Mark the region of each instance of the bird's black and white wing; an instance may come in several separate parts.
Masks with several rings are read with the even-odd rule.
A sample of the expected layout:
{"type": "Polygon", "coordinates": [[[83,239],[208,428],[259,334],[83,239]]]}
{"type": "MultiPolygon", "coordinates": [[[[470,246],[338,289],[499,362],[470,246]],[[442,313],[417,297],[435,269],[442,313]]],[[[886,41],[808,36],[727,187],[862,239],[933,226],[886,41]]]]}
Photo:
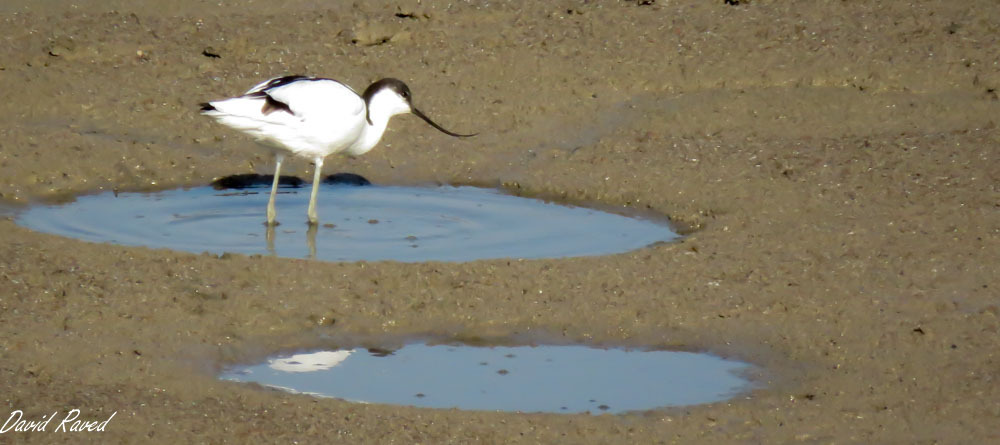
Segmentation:
{"type": "Polygon", "coordinates": [[[257,85],[241,96],[202,104],[202,113],[213,117],[226,126],[249,133],[264,142],[286,148],[298,154],[309,154],[316,145],[338,145],[340,139],[353,141],[363,129],[364,120],[358,118],[366,113],[364,100],[348,86],[334,80],[301,76],[287,76],[268,80],[257,85]]]}

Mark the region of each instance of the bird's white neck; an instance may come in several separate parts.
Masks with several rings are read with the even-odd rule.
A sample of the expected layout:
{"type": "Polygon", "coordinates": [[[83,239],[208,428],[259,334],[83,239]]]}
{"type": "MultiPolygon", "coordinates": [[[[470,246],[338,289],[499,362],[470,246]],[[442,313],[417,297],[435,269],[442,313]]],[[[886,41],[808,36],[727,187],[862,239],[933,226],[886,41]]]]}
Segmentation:
{"type": "Polygon", "coordinates": [[[389,121],[393,116],[410,112],[409,105],[404,102],[396,95],[388,91],[376,93],[367,104],[367,118],[362,135],[349,150],[349,154],[356,155],[364,154],[376,146],[385,132],[389,121]]]}
{"type": "Polygon", "coordinates": [[[361,136],[350,148],[348,151],[351,155],[360,155],[368,152],[378,144],[388,125],[389,117],[382,116],[378,119],[373,115],[370,123],[366,122],[361,136]]]}

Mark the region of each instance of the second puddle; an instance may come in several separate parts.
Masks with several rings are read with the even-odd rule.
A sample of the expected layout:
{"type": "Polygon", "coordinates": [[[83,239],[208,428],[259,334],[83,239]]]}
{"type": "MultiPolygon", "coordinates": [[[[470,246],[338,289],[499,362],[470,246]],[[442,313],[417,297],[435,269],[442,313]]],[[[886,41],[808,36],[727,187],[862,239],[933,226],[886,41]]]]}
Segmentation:
{"type": "Polygon", "coordinates": [[[355,349],[319,351],[271,358],[266,363],[230,369],[219,377],[228,380],[258,383],[292,392],[339,398],[356,402],[393,404],[435,408],[567,413],[615,413],[714,402],[730,398],[750,388],[748,380],[740,376],[750,365],[706,354],[651,350],[605,349],[582,346],[514,346],[478,347],[461,344],[418,344],[409,344],[395,351],[355,349]]]}

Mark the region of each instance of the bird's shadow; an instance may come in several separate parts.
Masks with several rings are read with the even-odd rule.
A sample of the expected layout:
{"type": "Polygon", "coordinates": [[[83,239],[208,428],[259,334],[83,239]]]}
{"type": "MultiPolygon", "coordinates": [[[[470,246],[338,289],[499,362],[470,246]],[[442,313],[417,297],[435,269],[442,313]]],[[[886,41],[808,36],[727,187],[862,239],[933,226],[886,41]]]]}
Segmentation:
{"type": "MultiPolygon", "coordinates": [[[[239,190],[251,188],[266,188],[272,186],[274,177],[273,175],[263,175],[250,173],[248,174],[239,174],[227,176],[214,180],[211,184],[214,189],[219,190],[239,190]]],[[[372,183],[363,176],[351,173],[342,173],[329,174],[321,181],[325,184],[332,185],[365,186],[370,186],[372,183]]],[[[301,188],[305,183],[304,179],[294,176],[283,175],[279,177],[279,187],[288,188],[301,188]]]]}

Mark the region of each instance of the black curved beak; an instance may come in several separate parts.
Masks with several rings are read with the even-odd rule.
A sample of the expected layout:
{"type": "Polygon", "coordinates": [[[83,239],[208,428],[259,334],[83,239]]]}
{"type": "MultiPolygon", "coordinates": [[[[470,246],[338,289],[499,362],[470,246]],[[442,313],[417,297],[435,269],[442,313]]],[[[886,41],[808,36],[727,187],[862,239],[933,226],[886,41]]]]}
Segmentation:
{"type": "Polygon", "coordinates": [[[422,119],[430,125],[440,131],[448,135],[455,137],[471,137],[476,135],[479,133],[467,134],[461,134],[455,133],[445,129],[441,126],[434,122],[428,117],[416,108],[411,106],[411,112],[422,119]]]}

